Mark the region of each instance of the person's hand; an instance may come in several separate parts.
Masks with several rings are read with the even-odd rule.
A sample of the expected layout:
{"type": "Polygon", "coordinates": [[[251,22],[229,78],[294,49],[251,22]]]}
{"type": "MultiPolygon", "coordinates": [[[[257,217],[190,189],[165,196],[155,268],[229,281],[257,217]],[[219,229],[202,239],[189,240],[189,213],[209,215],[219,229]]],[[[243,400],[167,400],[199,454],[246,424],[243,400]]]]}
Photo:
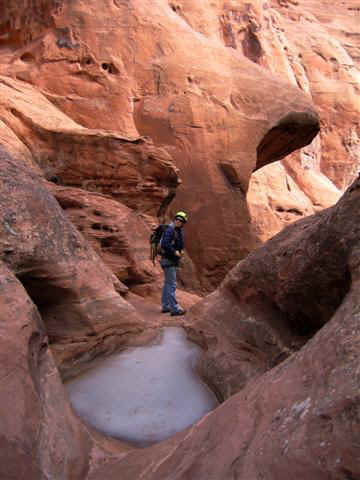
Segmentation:
{"type": "Polygon", "coordinates": [[[180,251],[176,251],[175,254],[177,257],[181,257],[181,252],[180,251]]]}

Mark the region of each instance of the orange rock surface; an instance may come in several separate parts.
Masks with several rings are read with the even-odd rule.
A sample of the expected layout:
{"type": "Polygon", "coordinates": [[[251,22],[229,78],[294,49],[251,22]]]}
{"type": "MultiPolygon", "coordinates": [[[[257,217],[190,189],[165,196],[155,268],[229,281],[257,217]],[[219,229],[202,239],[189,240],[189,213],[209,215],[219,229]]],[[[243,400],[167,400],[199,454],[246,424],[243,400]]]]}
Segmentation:
{"type": "Polygon", "coordinates": [[[207,0],[0,0],[0,312],[1,408],[0,477],[8,480],[50,478],[99,480],[105,479],[184,480],[323,479],[358,478],[359,410],[359,178],[331,209],[359,168],[360,146],[359,105],[359,8],[357,0],[335,4],[329,0],[256,0],[252,2],[207,0]],[[186,253],[179,280],[187,290],[200,292],[220,287],[197,303],[198,296],[179,291],[179,300],[190,312],[176,320],[206,351],[198,370],[224,403],[193,426],[162,443],[140,450],[93,432],[71,409],[60,378],[76,373],[96,357],[150,339],[158,327],[171,324],[173,317],[161,315],[149,299],[159,303],[160,269],[149,264],[147,241],[157,217],[171,216],[179,208],[189,211],[190,221],[186,227],[186,253]],[[259,249],[254,248],[297,219],[301,218],[259,249]]]}
{"type": "MultiPolygon", "coordinates": [[[[110,130],[127,139],[145,135],[170,155],[180,172],[183,184],[178,190],[173,210],[180,207],[189,211],[192,221],[188,224],[187,246],[204,288],[212,288],[236,262],[257,245],[246,201],[246,195],[252,171],[281,158],[311,141],[318,131],[318,121],[309,96],[298,89],[295,81],[291,86],[286,76],[276,78],[270,71],[270,64],[263,60],[262,38],[258,39],[258,30],[271,36],[271,29],[266,27],[270,15],[281,16],[282,6],[271,7],[265,2],[240,5],[234,2],[176,2],[134,0],[130,2],[106,0],[100,10],[97,2],[43,2],[39,0],[31,9],[25,0],[16,6],[3,4],[3,49],[0,58],[0,72],[35,85],[58,108],[79,124],[88,128],[110,130]]],[[[103,179],[96,183],[107,184],[107,192],[117,196],[119,188],[103,179]]],[[[257,212],[250,208],[254,225],[258,225],[257,212]]],[[[71,184],[71,177],[61,177],[60,183],[71,184]]],[[[260,232],[260,240],[277,229],[265,232],[260,232]]],[[[106,148],[113,149],[113,143],[109,141],[106,148]]],[[[82,188],[94,187],[83,182],[82,188]]],[[[134,207],[134,202],[125,202],[127,206],[134,207]]],[[[122,185],[121,190],[132,187],[122,185]]]]}

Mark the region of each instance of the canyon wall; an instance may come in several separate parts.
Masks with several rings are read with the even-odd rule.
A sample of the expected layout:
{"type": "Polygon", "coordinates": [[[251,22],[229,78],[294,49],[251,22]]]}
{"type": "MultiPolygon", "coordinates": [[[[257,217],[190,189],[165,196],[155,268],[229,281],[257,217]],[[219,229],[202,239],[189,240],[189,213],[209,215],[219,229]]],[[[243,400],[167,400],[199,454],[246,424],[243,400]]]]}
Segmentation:
{"type": "Polygon", "coordinates": [[[332,479],[357,478],[360,474],[357,457],[359,441],[359,178],[347,189],[359,168],[359,8],[355,0],[335,5],[328,0],[258,0],[253,2],[209,0],[31,0],[0,1],[0,321],[1,395],[0,478],[99,480],[105,478],[240,480],[302,478],[332,479]],[[148,340],[167,320],[153,312],[151,319],[130,303],[134,291],[149,297],[159,289],[160,268],[148,258],[148,237],[158,218],[169,217],[180,207],[190,213],[186,233],[187,251],[180,279],[188,289],[205,292],[220,286],[191,309],[179,322],[206,353],[198,370],[224,403],[196,424],[163,443],[141,450],[100,435],[76,417],[70,406],[61,381],[99,356],[148,340]]]}
{"type": "Polygon", "coordinates": [[[334,480],[359,477],[358,447],[359,439],[359,343],[360,233],[359,228],[360,176],[348,189],[335,206],[292,224],[242,261],[229,273],[220,287],[192,308],[182,324],[193,339],[203,346],[206,353],[200,369],[204,379],[218,394],[223,403],[190,427],[160,443],[140,449],[99,433],[77,417],[69,404],[54,358],[66,365],[60,353],[90,354],[96,343],[109,349],[130,344],[129,338],[144,331],[150,333],[155,325],[141,317],[116,291],[116,280],[68,220],[45,186],[43,179],[26,167],[21,168],[6,152],[0,151],[2,170],[0,250],[0,311],[1,393],[0,478],[14,480],[25,476],[30,480],[62,479],[91,480],[129,478],[142,478],[146,480],[209,480],[254,480],[260,478],[271,480],[314,478],[334,480]],[[57,343],[49,349],[49,340],[57,343]]]}
{"type": "MultiPolygon", "coordinates": [[[[47,172],[48,179],[64,186],[79,187],[110,195],[140,213],[172,214],[178,208],[188,210],[191,220],[187,226],[187,249],[193,265],[187,270],[195,273],[193,285],[186,279],[187,286],[194,288],[200,283],[205,290],[214,288],[230,268],[263,241],[291,222],[334,203],[353,177],[358,167],[358,47],[356,31],[356,7],[338,6],[336,16],[326,17],[327,2],[308,2],[305,6],[292,2],[258,2],[188,1],[104,1],[100,9],[97,1],[59,1],[50,2],[1,2],[2,19],[1,32],[0,71],[3,75],[32,84],[56,107],[79,125],[91,129],[110,131],[130,140],[146,137],[165,152],[179,171],[182,182],[172,203],[174,191],[167,195],[153,193],[154,207],[145,206],[125,193],[138,180],[132,179],[120,185],[110,179],[112,174],[99,169],[97,182],[87,175],[85,165],[78,178],[47,172]],[[313,104],[319,112],[322,131],[311,144],[320,126],[313,104]],[[301,147],[306,147],[292,156],[287,156],[301,147]]],[[[145,183],[137,196],[151,195],[152,186],[145,183]]],[[[55,153],[50,162],[58,167],[62,161],[55,153]]],[[[156,162],[154,153],[147,157],[149,163],[156,162]]],[[[108,142],[106,149],[113,149],[112,142],[108,142]]],[[[49,155],[36,152],[37,158],[49,155]]]]}

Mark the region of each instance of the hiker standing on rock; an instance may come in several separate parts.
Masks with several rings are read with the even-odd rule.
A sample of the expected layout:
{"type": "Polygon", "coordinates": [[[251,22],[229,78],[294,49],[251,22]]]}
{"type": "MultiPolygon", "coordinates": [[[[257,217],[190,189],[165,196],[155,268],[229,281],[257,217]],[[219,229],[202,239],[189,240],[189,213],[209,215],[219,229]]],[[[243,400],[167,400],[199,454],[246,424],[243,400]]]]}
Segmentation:
{"type": "Polygon", "coordinates": [[[184,247],[183,227],[187,220],[187,213],[180,211],[176,213],[173,222],[168,225],[161,240],[161,259],[160,264],[164,272],[164,281],[162,293],[162,313],[166,313],[171,312],[172,316],[184,315],[186,311],[178,305],[176,298],[176,269],[178,266],[184,247]]]}

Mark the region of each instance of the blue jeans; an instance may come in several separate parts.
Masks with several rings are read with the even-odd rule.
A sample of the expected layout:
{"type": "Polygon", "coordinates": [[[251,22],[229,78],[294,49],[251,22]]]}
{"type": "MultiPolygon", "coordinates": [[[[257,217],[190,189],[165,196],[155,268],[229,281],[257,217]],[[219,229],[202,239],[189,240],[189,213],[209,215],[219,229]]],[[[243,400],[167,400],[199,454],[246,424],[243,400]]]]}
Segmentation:
{"type": "Polygon", "coordinates": [[[168,262],[161,262],[161,265],[164,272],[164,282],[162,292],[162,308],[166,310],[166,309],[170,309],[171,312],[176,312],[180,310],[179,306],[176,299],[176,266],[169,266],[165,264],[168,262]]]}

